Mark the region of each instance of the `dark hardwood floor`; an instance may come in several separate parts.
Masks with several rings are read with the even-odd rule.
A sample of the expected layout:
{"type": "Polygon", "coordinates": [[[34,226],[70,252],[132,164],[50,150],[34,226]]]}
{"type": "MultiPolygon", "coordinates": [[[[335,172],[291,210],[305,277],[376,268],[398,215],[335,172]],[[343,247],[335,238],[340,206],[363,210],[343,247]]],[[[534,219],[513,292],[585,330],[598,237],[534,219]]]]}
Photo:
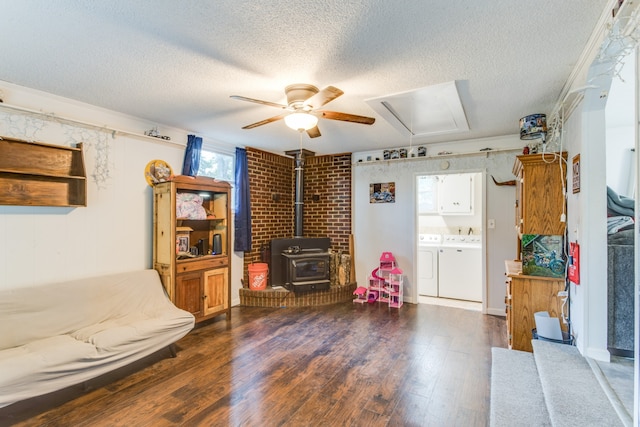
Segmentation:
{"type": "Polygon", "coordinates": [[[169,351],[160,352],[141,363],[84,385],[0,409],[0,422],[4,425],[37,426],[371,426],[488,426],[492,346],[506,347],[505,319],[473,311],[432,305],[405,304],[401,309],[390,309],[383,305],[349,303],[307,308],[272,308],[238,307],[232,309],[232,320],[228,322],[222,317],[197,328],[177,343],[177,358],[169,358],[169,351]]]}

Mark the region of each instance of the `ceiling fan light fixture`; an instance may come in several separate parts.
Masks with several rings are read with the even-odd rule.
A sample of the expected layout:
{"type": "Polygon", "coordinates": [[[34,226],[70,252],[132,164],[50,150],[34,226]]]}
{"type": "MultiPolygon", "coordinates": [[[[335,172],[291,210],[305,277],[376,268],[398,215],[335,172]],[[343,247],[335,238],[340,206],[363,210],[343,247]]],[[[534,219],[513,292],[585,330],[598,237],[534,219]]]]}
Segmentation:
{"type": "Polygon", "coordinates": [[[318,122],[318,117],[312,114],[303,112],[295,112],[284,117],[284,121],[289,128],[300,131],[305,131],[315,127],[318,122]]]}
{"type": "Polygon", "coordinates": [[[319,118],[331,120],[371,125],[375,122],[375,118],[340,112],[325,110],[317,110],[345,93],[341,90],[332,86],[328,86],[319,91],[317,87],[306,84],[294,84],[286,87],[285,92],[287,96],[287,105],[235,95],[230,96],[233,99],[265,105],[285,110],[281,114],[245,126],[241,129],[250,129],[284,119],[286,125],[290,128],[301,132],[305,130],[310,138],[316,138],[322,136],[317,126],[319,118]]]}

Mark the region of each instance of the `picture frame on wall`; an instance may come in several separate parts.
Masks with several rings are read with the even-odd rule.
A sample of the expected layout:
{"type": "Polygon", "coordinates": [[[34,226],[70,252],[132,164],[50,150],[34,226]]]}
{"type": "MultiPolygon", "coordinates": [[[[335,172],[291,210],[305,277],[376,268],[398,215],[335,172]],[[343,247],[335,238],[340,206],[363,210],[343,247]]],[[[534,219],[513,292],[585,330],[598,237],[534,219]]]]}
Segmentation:
{"type": "Polygon", "coordinates": [[[573,189],[573,193],[579,193],[580,191],[580,154],[578,154],[572,158],[572,175],[573,189]]]}
{"type": "Polygon", "coordinates": [[[370,183],[370,203],[395,203],[395,182],[390,182],[386,183],[370,183]]]}

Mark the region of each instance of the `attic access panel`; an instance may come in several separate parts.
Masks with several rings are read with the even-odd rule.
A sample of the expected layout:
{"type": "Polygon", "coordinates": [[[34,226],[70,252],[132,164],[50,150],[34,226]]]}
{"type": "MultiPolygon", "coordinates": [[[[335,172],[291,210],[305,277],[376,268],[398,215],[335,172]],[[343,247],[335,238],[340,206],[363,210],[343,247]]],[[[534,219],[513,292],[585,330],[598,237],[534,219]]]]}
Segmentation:
{"type": "Polygon", "coordinates": [[[457,89],[456,82],[452,81],[405,92],[369,99],[365,101],[379,114],[403,135],[407,137],[411,135],[418,137],[463,132],[467,132],[469,128],[464,111],[457,89]]]}

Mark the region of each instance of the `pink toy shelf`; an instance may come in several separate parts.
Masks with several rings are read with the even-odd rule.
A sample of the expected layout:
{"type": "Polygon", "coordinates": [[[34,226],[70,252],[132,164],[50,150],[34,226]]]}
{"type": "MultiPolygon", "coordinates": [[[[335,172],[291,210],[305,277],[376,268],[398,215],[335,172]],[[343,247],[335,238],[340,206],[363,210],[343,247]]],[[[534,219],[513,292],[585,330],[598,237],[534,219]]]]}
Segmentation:
{"type": "Polygon", "coordinates": [[[383,252],[380,258],[378,267],[374,269],[369,277],[369,283],[367,288],[363,287],[359,287],[353,292],[356,297],[353,301],[355,303],[362,303],[367,302],[371,304],[377,302],[386,303],[389,307],[400,308],[403,304],[403,273],[401,269],[397,267],[395,258],[391,252],[383,252]]]}

